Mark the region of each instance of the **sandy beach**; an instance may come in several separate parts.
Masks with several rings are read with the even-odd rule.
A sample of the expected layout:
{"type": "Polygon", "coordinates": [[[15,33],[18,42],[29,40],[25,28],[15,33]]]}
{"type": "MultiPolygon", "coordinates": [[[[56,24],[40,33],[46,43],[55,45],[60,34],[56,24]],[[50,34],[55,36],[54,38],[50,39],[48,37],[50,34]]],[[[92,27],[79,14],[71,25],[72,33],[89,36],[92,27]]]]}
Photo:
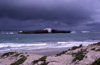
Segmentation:
{"type": "MultiPolygon", "coordinates": [[[[63,51],[70,49],[68,48],[47,48],[45,49],[40,49],[29,51],[21,51],[24,52],[34,54],[42,55],[49,56],[54,56],[59,53],[63,51]]],[[[19,52],[21,52],[20,50],[19,52]]]]}
{"type": "MultiPolygon", "coordinates": [[[[7,51],[9,52],[13,52],[26,53],[35,54],[47,56],[54,56],[59,53],[68,49],[70,48],[47,48],[45,49],[40,49],[25,51],[27,50],[23,50],[11,51],[7,51]]],[[[7,53],[5,52],[1,52],[0,55],[2,55],[3,53],[7,53]]]]}
{"type": "Polygon", "coordinates": [[[61,52],[60,53],[61,50],[65,50],[66,49],[61,49],[60,48],[59,54],[57,51],[58,54],[55,55],[55,54],[58,49],[52,49],[53,51],[50,50],[50,49],[46,49],[50,52],[45,51],[45,53],[43,56],[42,52],[43,54],[43,50],[39,51],[42,53],[39,54],[27,53],[11,52],[3,53],[5,54],[1,55],[0,60],[0,65],[98,65],[99,62],[100,64],[100,41],[99,43],[93,44],[86,46],[81,46],[83,45],[77,46],[75,46],[70,49],[61,52]],[[50,54],[49,56],[45,56],[49,54],[51,53],[52,53],[51,57],[50,54]]]}

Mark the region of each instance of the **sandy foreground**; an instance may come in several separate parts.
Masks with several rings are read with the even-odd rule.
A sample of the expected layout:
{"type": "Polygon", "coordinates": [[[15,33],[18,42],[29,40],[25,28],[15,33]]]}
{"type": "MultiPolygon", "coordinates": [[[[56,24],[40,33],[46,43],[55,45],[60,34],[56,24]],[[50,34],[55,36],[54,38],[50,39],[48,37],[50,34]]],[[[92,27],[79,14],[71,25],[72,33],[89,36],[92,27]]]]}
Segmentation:
{"type": "Polygon", "coordinates": [[[75,47],[77,46],[73,47],[72,48],[72,49],[67,50],[60,53],[55,56],[46,56],[34,54],[28,53],[24,53],[12,52],[4,53],[0,58],[0,65],[100,65],[100,43],[95,43],[97,44],[93,44],[88,46],[84,46],[84,47],[80,45],[81,46],[75,47]]]}

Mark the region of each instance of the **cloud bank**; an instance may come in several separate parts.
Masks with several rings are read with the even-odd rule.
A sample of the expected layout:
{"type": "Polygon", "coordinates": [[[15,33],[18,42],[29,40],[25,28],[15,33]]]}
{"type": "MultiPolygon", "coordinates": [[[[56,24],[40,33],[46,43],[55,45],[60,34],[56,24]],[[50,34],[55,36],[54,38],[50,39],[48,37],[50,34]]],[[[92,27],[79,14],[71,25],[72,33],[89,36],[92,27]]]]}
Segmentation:
{"type": "Polygon", "coordinates": [[[100,22],[99,18],[100,14],[99,10],[100,12],[100,6],[98,2],[100,2],[99,0],[94,0],[96,1],[92,0],[0,0],[0,30],[27,30],[42,29],[46,27],[49,27],[57,29],[72,30],[99,30],[97,25],[96,24],[100,23],[99,20],[100,22]],[[92,24],[96,23],[95,24],[95,25],[92,24]]]}

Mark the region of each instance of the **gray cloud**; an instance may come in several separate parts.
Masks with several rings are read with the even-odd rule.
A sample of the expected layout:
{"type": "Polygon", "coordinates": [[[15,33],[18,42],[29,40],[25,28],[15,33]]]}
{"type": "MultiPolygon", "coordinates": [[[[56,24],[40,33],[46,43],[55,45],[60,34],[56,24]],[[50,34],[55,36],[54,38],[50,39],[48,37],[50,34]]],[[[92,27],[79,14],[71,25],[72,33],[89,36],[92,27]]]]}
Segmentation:
{"type": "Polygon", "coordinates": [[[41,0],[43,1],[39,0],[0,0],[0,29],[2,29],[9,30],[9,29],[13,30],[28,29],[28,30],[35,29],[40,29],[46,27],[50,27],[58,29],[69,29],[76,30],[80,28],[77,27],[85,27],[80,29],[87,29],[88,29],[87,25],[90,21],[94,22],[94,17],[90,17],[93,16],[95,14],[95,10],[97,6],[94,4],[97,3],[97,0],[96,1],[92,0],[80,0],[82,1],[78,0],[41,0]]]}

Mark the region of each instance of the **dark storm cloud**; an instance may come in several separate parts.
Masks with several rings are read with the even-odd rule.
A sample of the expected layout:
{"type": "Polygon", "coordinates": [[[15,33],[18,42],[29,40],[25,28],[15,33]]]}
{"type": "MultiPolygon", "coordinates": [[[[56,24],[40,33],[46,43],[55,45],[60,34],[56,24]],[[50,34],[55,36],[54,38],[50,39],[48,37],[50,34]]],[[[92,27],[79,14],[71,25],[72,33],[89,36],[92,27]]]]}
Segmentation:
{"type": "MultiPolygon", "coordinates": [[[[91,17],[92,14],[93,16],[93,9],[92,4],[93,6],[92,2],[93,0],[89,1],[91,0],[85,1],[87,0],[80,0],[82,1],[78,0],[0,0],[0,30],[1,28],[4,29],[32,29],[34,28],[35,29],[47,27],[57,28],[60,29],[58,28],[67,29],[74,29],[76,26],[76,28],[83,24],[88,22],[89,21],[94,20],[91,17]]],[[[85,28],[84,25],[83,27],[85,28]]]]}
{"type": "MultiPolygon", "coordinates": [[[[56,2],[58,3],[54,2],[56,3],[52,3],[53,1],[51,3],[50,5],[49,2],[45,0],[46,2],[41,3],[37,3],[37,2],[41,0],[39,0],[35,2],[38,4],[34,4],[35,1],[31,1],[33,2],[33,6],[32,3],[30,6],[28,3],[25,5],[22,3],[17,2],[17,4],[14,0],[13,2],[10,0],[12,2],[9,2],[5,4],[5,2],[0,5],[2,6],[0,14],[2,15],[0,15],[1,17],[3,16],[7,16],[14,19],[26,20],[29,19],[43,19],[48,20],[63,19],[67,19],[65,18],[70,19],[74,19],[78,18],[80,19],[84,18],[82,19],[87,18],[89,17],[88,13],[89,15],[89,12],[84,10],[84,8],[80,7],[82,5],[74,5],[67,3],[59,3],[59,1],[56,2]]],[[[22,0],[24,1],[26,0],[22,0]]]]}

